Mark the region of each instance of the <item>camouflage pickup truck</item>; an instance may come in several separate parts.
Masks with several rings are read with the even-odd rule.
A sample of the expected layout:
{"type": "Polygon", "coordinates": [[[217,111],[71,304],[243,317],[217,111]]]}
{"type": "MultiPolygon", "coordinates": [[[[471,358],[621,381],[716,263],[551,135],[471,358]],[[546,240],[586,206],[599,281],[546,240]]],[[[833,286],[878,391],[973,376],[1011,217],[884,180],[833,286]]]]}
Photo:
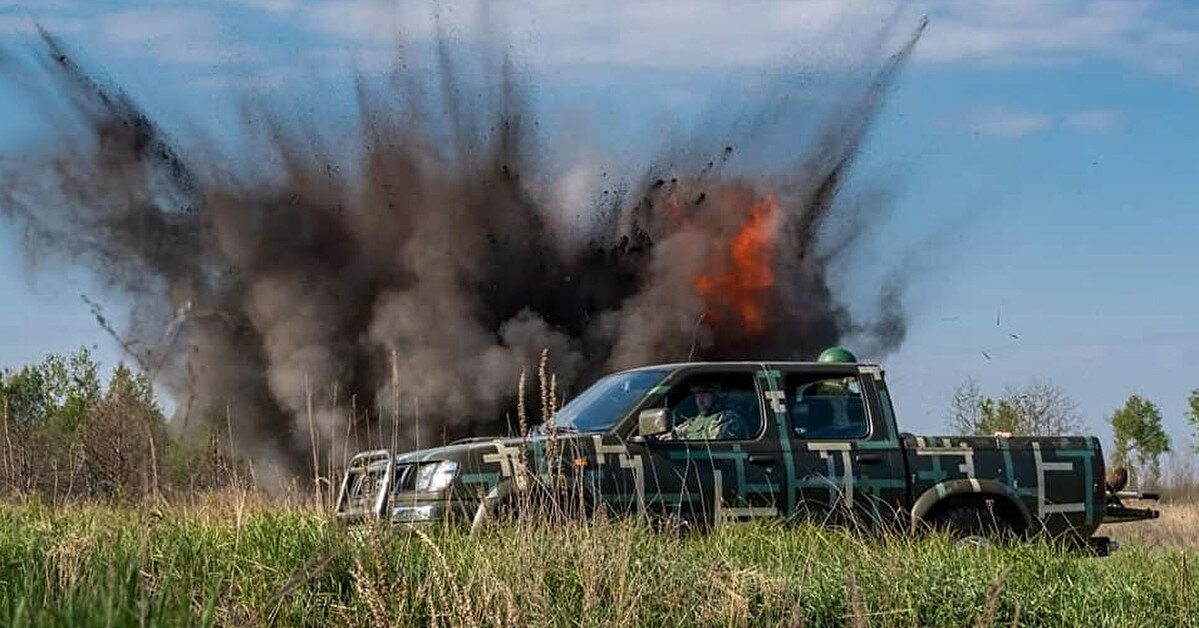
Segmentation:
{"type": "Polygon", "coordinates": [[[1156,511],[1125,508],[1106,483],[1100,441],[1092,437],[917,436],[899,432],[883,371],[878,365],[832,359],[818,362],[693,363],[646,366],[605,376],[558,411],[555,424],[522,438],[475,438],[436,448],[404,453],[379,451],[357,454],[346,470],[337,502],[337,515],[349,521],[372,517],[407,523],[455,519],[480,525],[532,487],[573,486],[586,507],[709,528],[758,517],[847,521],[869,526],[913,528],[926,521],[972,537],[998,533],[1022,536],[1045,534],[1087,542],[1105,553],[1107,540],[1091,537],[1100,523],[1153,518],[1156,511]]]}

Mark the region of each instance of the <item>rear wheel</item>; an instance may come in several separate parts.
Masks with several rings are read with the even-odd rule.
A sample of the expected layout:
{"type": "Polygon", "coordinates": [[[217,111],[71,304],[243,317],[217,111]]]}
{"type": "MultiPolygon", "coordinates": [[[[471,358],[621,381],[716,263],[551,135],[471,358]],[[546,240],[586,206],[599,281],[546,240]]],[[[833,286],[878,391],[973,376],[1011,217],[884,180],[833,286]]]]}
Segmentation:
{"type": "Polygon", "coordinates": [[[952,504],[939,512],[932,520],[933,527],[946,532],[965,543],[979,545],[984,545],[991,541],[1008,540],[1016,536],[1016,531],[1012,524],[995,512],[993,508],[983,504],[952,504]]]}

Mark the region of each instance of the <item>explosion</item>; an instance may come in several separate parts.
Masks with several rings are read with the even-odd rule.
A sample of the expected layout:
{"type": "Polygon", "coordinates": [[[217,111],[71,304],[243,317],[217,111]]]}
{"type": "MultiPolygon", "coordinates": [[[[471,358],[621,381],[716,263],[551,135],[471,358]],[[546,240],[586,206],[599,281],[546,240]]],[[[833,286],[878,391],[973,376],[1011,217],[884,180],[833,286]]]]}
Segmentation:
{"type": "Polygon", "coordinates": [[[776,218],[778,205],[772,193],[749,207],[748,217],[729,243],[727,258],[715,257],[718,265],[713,271],[696,276],[695,286],[705,305],[706,310],[719,312],[721,307],[729,307],[737,312],[740,321],[726,322],[725,329],[735,329],[738,323],[745,334],[758,335],[765,331],[764,312],[766,306],[763,302],[774,284],[773,260],[777,225],[776,218]]]}
{"type": "Polygon", "coordinates": [[[483,56],[484,88],[474,90],[448,55],[439,56],[437,90],[405,75],[403,58],[383,90],[358,84],[357,133],[338,137],[354,149],[333,151],[318,133],[289,126],[268,110],[247,115],[244,155],[226,155],[212,145],[174,143],[126,94],[83,71],[56,38],[45,34],[33,68],[5,59],[9,76],[40,72],[50,79],[44,98],[65,104],[48,110],[58,134],[21,158],[0,161],[0,214],[20,232],[27,255],[73,262],[94,271],[113,298],[131,305],[131,316],[117,331],[122,346],[176,401],[171,426],[183,437],[208,430],[228,436],[227,447],[256,462],[259,480],[270,484],[304,472],[317,456],[319,466],[370,445],[426,446],[459,437],[503,432],[520,376],[548,349],[562,389],[575,391],[606,371],[654,362],[693,359],[810,359],[821,347],[851,341],[878,357],[896,348],[905,336],[899,281],[883,285],[875,311],[856,319],[831,287],[830,268],[853,249],[829,241],[828,217],[839,213],[840,238],[852,242],[884,207],[842,195],[842,184],[889,85],[920,36],[923,24],[904,47],[878,69],[778,172],[737,172],[731,164],[740,150],[729,144],[699,165],[650,166],[643,178],[618,181],[584,211],[556,205],[547,182],[521,82],[502,52],[483,56]],[[578,214],[580,224],[565,225],[561,216],[578,214]]]}

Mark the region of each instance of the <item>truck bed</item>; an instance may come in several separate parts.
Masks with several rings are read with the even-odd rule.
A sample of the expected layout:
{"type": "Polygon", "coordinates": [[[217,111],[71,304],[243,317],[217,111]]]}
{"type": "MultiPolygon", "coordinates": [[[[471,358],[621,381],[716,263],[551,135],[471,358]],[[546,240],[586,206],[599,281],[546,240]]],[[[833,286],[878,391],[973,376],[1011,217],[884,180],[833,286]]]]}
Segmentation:
{"type": "Polygon", "coordinates": [[[1068,532],[1090,536],[1102,521],[1105,507],[1104,464],[1098,439],[1091,437],[1040,437],[920,436],[905,434],[902,441],[909,478],[912,512],[922,517],[933,507],[944,507],[947,497],[959,494],[988,493],[1007,497],[1011,504],[996,503],[1005,516],[1018,518],[1028,532],[1045,532],[1055,536],[1068,532]]]}

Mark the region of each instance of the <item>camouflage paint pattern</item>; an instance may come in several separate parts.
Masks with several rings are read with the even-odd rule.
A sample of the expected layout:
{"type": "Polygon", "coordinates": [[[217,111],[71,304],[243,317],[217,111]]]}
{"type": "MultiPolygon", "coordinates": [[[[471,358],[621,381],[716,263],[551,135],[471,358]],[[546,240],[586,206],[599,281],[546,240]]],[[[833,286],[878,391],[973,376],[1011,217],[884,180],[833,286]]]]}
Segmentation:
{"type": "Polygon", "coordinates": [[[361,453],[346,472],[338,502],[341,517],[385,516],[397,522],[455,519],[478,522],[519,492],[560,479],[561,485],[580,488],[589,507],[603,506],[613,513],[654,518],[674,518],[705,528],[757,517],[805,518],[880,528],[905,528],[933,516],[948,500],[971,494],[1001,506],[1026,532],[1089,537],[1102,520],[1104,509],[1103,460],[1098,439],[1087,437],[973,437],[917,436],[898,433],[882,369],[872,364],[791,363],[692,363],[667,366],[667,375],[606,433],[557,434],[558,461],[546,460],[547,437],[480,439],[391,456],[386,451],[361,453]],[[637,416],[641,410],[663,407],[671,387],[696,374],[740,374],[750,375],[755,383],[762,421],[759,435],[737,441],[695,441],[661,440],[637,435],[637,416]],[[793,430],[784,383],[789,378],[840,378],[857,383],[869,428],[858,438],[824,439],[802,438],[793,430]],[[449,490],[421,494],[412,484],[415,468],[441,460],[457,461],[459,468],[449,490]],[[390,486],[387,493],[365,491],[390,486]]]}

